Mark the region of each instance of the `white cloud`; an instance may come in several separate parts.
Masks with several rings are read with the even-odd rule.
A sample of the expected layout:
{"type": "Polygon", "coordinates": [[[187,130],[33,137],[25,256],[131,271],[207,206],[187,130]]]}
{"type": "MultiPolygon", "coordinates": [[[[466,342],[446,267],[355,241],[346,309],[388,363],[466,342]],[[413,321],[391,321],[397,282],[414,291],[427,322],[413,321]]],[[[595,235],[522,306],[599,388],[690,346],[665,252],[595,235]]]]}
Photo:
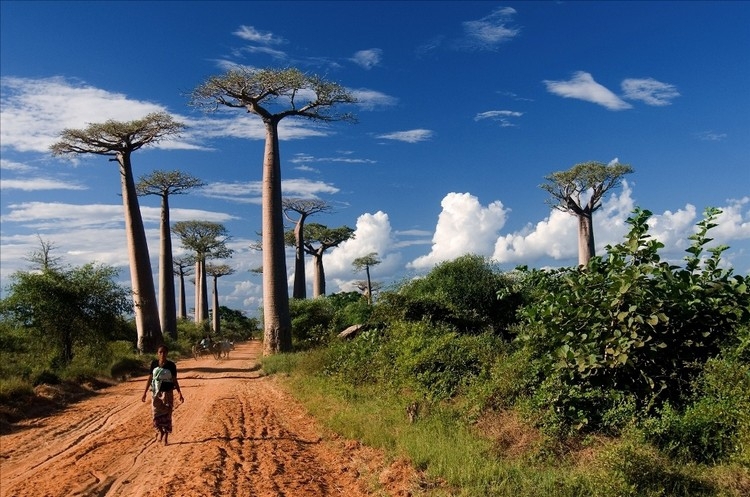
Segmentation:
{"type": "MultiPolygon", "coordinates": [[[[353,238],[332,249],[323,256],[323,262],[328,284],[332,284],[328,292],[341,291],[353,291],[352,282],[365,279],[364,272],[356,273],[351,263],[357,258],[365,256],[371,253],[375,252],[382,263],[371,269],[371,277],[373,281],[382,281],[382,275],[391,276],[401,270],[401,255],[393,250],[395,242],[388,215],[379,210],[374,214],[367,213],[358,217],[353,238]]],[[[311,275],[312,268],[308,266],[311,275]]]]}
{"type": "Polygon", "coordinates": [[[361,50],[356,52],[351,59],[354,62],[363,68],[368,70],[380,64],[382,57],[382,50],[375,48],[376,49],[361,50]]]}
{"type": "Polygon", "coordinates": [[[508,118],[520,117],[524,114],[522,112],[506,110],[497,110],[493,111],[487,111],[479,113],[474,117],[474,121],[489,119],[496,122],[499,122],[501,127],[515,127],[516,125],[508,118]]]}
{"type": "Polygon", "coordinates": [[[622,81],[621,85],[625,98],[632,100],[639,100],[649,105],[656,106],[663,106],[670,105],[672,100],[680,95],[675,86],[670,84],[664,83],[651,78],[644,79],[626,79],[622,81]]]}
{"type": "Polygon", "coordinates": [[[270,32],[263,32],[258,30],[252,26],[241,25],[233,34],[244,40],[264,44],[264,45],[279,44],[285,43],[284,39],[276,36],[270,32]]]}
{"type": "Polygon", "coordinates": [[[590,102],[601,105],[610,110],[622,110],[631,108],[632,106],[605,87],[596,82],[593,78],[591,74],[583,71],[577,71],[569,81],[558,81],[544,80],[548,91],[554,94],[567,98],[574,98],[590,102]]]}
{"type": "MultiPolygon", "coordinates": [[[[2,77],[0,81],[2,92],[0,116],[0,146],[4,149],[11,149],[21,152],[48,152],[50,146],[58,140],[61,132],[69,128],[83,128],[92,123],[100,123],[108,120],[129,121],[142,118],[151,112],[168,112],[162,105],[131,99],[123,94],[110,92],[59,77],[36,79],[13,77],[2,77]]],[[[172,138],[155,145],[161,148],[196,148],[195,144],[176,138],[172,138]]]]}
{"type": "Polygon", "coordinates": [[[35,168],[27,164],[0,158],[0,170],[11,171],[23,173],[29,172],[35,170],[35,168]]]}
{"type": "Polygon", "coordinates": [[[433,134],[432,130],[420,129],[394,132],[377,135],[376,138],[386,139],[406,142],[409,143],[415,143],[428,140],[432,138],[433,134]]]}
{"type": "Polygon", "coordinates": [[[726,139],[728,134],[724,133],[719,133],[712,131],[706,131],[704,132],[696,133],[697,138],[704,141],[722,141],[726,139]]]}
{"type": "Polygon", "coordinates": [[[501,7],[496,9],[490,14],[482,19],[462,22],[466,37],[460,45],[465,48],[490,50],[495,49],[501,44],[514,38],[520,34],[520,28],[508,26],[516,10],[509,7],[501,7]]]}
{"type": "Polygon", "coordinates": [[[409,263],[407,267],[420,270],[430,268],[440,262],[453,259],[462,255],[470,253],[488,256],[492,253],[493,245],[498,236],[499,230],[504,226],[508,212],[499,201],[494,201],[486,207],[482,206],[476,197],[468,193],[449,193],[443,199],[441,203],[442,208],[432,240],[432,247],[430,253],[420,257],[409,263]]]}
{"type": "Polygon", "coordinates": [[[357,99],[357,106],[365,110],[372,110],[379,107],[392,106],[398,104],[398,99],[378,91],[366,89],[352,89],[351,94],[357,99]]]}
{"type": "Polygon", "coordinates": [[[13,189],[25,191],[56,190],[85,190],[88,188],[79,184],[58,180],[46,178],[18,179],[4,179],[0,178],[0,190],[9,190],[13,189]]]}

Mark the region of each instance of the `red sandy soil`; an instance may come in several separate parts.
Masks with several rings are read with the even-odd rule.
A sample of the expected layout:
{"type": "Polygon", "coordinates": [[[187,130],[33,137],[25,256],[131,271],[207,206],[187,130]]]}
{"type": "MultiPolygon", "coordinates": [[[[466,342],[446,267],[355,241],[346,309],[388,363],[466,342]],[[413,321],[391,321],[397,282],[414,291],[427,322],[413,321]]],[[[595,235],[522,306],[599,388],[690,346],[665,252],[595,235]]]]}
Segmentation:
{"type": "Polygon", "coordinates": [[[157,440],[151,424],[150,402],[141,403],[146,377],[135,378],[105,389],[52,415],[16,423],[8,434],[0,436],[0,497],[83,497],[126,496],[130,497],[197,496],[241,497],[408,496],[420,494],[417,473],[404,461],[388,462],[382,453],[353,441],[343,440],[324,430],[274,377],[263,376],[256,362],[262,352],[260,341],[239,344],[224,360],[208,356],[178,361],[178,377],[186,400],[174,410],[174,430],[166,446],[157,440]]]}

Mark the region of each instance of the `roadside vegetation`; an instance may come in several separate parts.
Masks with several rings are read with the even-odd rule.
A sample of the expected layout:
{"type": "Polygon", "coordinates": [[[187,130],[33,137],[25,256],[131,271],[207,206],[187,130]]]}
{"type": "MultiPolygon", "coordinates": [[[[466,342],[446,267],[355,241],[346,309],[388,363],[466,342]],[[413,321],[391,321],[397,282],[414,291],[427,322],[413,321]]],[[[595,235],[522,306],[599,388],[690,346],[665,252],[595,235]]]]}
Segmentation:
{"type": "MultiPolygon", "coordinates": [[[[0,302],[0,432],[19,419],[47,414],[96,390],[135,375],[146,374],[152,355],[139,353],[137,347],[138,336],[133,316],[127,313],[132,307],[128,290],[114,282],[118,271],[107,265],[89,264],[79,267],[66,266],[54,254],[52,245],[42,241],[40,251],[30,255],[30,269],[13,274],[5,297],[0,302]]],[[[190,354],[192,345],[211,332],[208,321],[199,324],[183,319],[178,322],[177,339],[165,334],[164,339],[175,359],[190,354]]],[[[222,307],[220,311],[222,322],[221,337],[235,341],[247,340],[258,333],[258,320],[244,316],[241,312],[222,307]]]]}
{"type": "Polygon", "coordinates": [[[426,475],[416,486],[425,495],[496,496],[750,496],[750,294],[747,276],[733,274],[720,259],[727,247],[711,245],[710,231],[719,212],[709,208],[691,236],[687,256],[680,265],[660,259],[661,243],[648,236],[649,211],[635,210],[628,221],[630,230],[622,242],[578,268],[502,271],[480,256],[468,255],[439,265],[423,278],[409,280],[381,292],[373,306],[356,293],[291,302],[296,352],[263,358],[264,371],[283,376],[295,393],[328,428],[344,436],[386,450],[393,459],[406,458],[426,475]],[[365,324],[353,338],[341,339],[337,333],[354,324],[365,324]]]}
{"type": "MultiPolygon", "coordinates": [[[[414,482],[415,495],[454,496],[740,497],[750,494],[750,293],[747,275],[736,275],[721,259],[725,246],[713,246],[710,236],[718,210],[708,209],[690,239],[686,257],[678,262],[661,260],[662,244],[648,235],[650,212],[636,209],[628,220],[630,230],[622,242],[591,258],[586,266],[546,270],[520,267],[507,272],[480,255],[468,255],[440,264],[424,276],[381,289],[372,301],[356,291],[290,301],[294,352],[264,356],[262,369],[283,379],[306,407],[332,431],[384,451],[395,461],[404,460],[421,470],[421,479],[414,482]]],[[[31,256],[31,270],[14,274],[0,308],[0,429],[25,416],[43,415],[98,388],[144,372],[150,356],[138,355],[136,325],[126,312],[129,294],[113,282],[117,272],[106,266],[67,267],[51,255],[51,246],[42,243],[42,251],[31,256]]],[[[261,335],[259,323],[237,311],[221,307],[221,337],[238,341],[261,335]]],[[[199,324],[179,318],[176,339],[164,336],[175,358],[188,355],[192,345],[211,331],[208,319],[199,324]]]]}

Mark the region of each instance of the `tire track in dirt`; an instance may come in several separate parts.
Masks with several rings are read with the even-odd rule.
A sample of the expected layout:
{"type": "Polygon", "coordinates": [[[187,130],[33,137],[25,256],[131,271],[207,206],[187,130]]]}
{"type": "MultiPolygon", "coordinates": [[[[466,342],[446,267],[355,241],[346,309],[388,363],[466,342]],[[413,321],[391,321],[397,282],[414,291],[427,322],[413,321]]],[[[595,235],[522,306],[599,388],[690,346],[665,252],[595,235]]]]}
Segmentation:
{"type": "Polygon", "coordinates": [[[259,341],[239,345],[227,360],[207,357],[178,361],[179,378],[186,401],[174,410],[174,431],[167,446],[158,443],[151,425],[150,405],[140,401],[146,378],[138,378],[107,389],[53,416],[19,423],[12,433],[0,437],[0,497],[160,497],[164,495],[240,497],[293,497],[414,495],[408,490],[414,480],[414,472],[410,470],[393,478],[393,467],[387,469],[382,454],[353,442],[345,442],[325,433],[300,405],[282,389],[274,378],[262,376],[256,364],[262,350],[259,341]],[[385,487],[378,484],[378,475],[385,472],[389,474],[385,487]]]}

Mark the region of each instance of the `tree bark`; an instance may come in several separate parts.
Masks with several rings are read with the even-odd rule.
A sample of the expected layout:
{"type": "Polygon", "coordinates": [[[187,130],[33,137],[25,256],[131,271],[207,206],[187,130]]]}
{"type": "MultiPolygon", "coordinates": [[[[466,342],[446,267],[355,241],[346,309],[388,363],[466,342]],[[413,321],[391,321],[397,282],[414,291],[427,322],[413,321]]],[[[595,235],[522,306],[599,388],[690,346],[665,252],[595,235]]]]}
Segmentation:
{"type": "Polygon", "coordinates": [[[314,271],[313,280],[313,297],[315,298],[326,295],[326,288],[323,261],[323,247],[321,247],[319,252],[314,253],[313,256],[314,265],[313,267],[314,271]]]}
{"type": "Polygon", "coordinates": [[[179,298],[177,314],[177,319],[185,319],[187,315],[186,308],[186,292],[185,287],[184,274],[180,271],[179,278],[179,298]]]}
{"type": "Polygon", "coordinates": [[[129,153],[119,152],[117,156],[121,178],[121,187],[124,209],[126,234],[130,266],[131,280],[134,304],[134,312],[137,331],[137,347],[140,352],[153,352],[163,341],[159,319],[159,314],[154,285],[149,251],[134,181],[129,153]]]}
{"type": "Polygon", "coordinates": [[[217,282],[219,277],[215,276],[213,278],[213,297],[212,302],[213,314],[212,318],[213,324],[213,330],[217,337],[220,333],[220,322],[219,309],[218,286],[217,282]]]}
{"type": "Polygon", "coordinates": [[[293,298],[298,299],[306,299],[306,288],[305,265],[304,256],[305,252],[302,238],[304,231],[304,224],[306,216],[304,213],[300,213],[300,217],[295,226],[294,232],[295,236],[295,266],[293,292],[293,298]]]}
{"type": "Polygon", "coordinates": [[[162,333],[164,335],[168,335],[175,339],[177,338],[175,295],[175,289],[173,273],[172,248],[168,195],[166,193],[161,196],[162,201],[161,210],[160,241],[159,282],[159,311],[162,333]]]}
{"type": "Polygon", "coordinates": [[[262,242],[263,264],[264,348],[265,355],[292,351],[291,333],[291,326],[285,252],[279,145],[278,140],[278,122],[272,118],[264,118],[266,133],[262,183],[262,242]]]}
{"type": "Polygon", "coordinates": [[[593,226],[591,213],[584,213],[586,212],[577,215],[578,219],[578,227],[579,259],[578,261],[579,265],[586,266],[591,258],[595,255],[595,250],[593,226]]]}

